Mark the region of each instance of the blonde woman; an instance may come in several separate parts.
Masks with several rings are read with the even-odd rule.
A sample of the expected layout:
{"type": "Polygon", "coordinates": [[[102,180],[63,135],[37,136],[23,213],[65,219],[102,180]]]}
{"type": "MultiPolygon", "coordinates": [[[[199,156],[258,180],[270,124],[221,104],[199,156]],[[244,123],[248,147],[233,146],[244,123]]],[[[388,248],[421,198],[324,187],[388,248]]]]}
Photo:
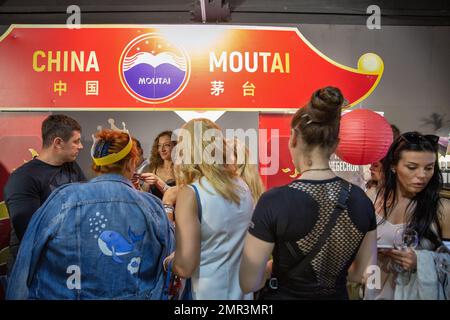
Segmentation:
{"type": "Polygon", "coordinates": [[[233,147],[236,167],[237,173],[246,183],[251,191],[254,204],[256,204],[258,200],[265,190],[263,183],[258,171],[258,167],[256,163],[256,157],[253,164],[250,158],[250,153],[248,147],[237,139],[232,140],[228,143],[233,147]],[[241,159],[242,155],[245,158],[241,159]]]}
{"type": "Polygon", "coordinates": [[[247,185],[238,175],[234,163],[227,164],[227,145],[221,134],[220,128],[214,123],[206,119],[194,119],[184,125],[179,135],[182,140],[178,142],[176,152],[185,158],[181,161],[175,161],[174,169],[178,188],[175,216],[176,224],[176,249],[173,258],[173,264],[168,264],[169,258],[165,262],[165,267],[172,265],[174,273],[183,278],[192,278],[192,296],[194,300],[213,299],[252,299],[252,294],[244,295],[239,285],[239,266],[245,235],[249,225],[252,213],[253,205],[252,195],[247,185]],[[216,135],[214,142],[206,137],[195,137],[194,132],[199,129],[202,133],[215,131],[216,135]],[[194,161],[199,154],[203,156],[202,161],[194,161]]]}

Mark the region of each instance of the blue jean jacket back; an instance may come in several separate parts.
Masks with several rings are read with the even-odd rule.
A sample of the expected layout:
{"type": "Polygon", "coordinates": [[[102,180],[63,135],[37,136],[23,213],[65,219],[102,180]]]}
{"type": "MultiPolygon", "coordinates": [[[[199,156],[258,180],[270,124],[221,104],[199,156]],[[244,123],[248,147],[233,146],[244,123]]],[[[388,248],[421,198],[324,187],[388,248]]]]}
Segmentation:
{"type": "Polygon", "coordinates": [[[165,299],[163,259],[173,251],[174,247],[173,231],[159,199],[149,194],[135,190],[127,179],[120,175],[112,174],[104,174],[86,183],[77,183],[63,186],[54,191],[44,204],[33,216],[21,244],[16,262],[8,282],[7,299],[165,299]]]}

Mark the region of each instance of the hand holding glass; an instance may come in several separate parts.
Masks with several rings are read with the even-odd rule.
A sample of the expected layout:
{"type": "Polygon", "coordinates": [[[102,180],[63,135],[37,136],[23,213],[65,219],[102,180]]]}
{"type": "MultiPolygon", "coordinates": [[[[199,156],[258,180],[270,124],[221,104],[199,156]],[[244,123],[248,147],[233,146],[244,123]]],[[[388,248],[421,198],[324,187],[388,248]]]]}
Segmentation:
{"type": "MultiPolygon", "coordinates": [[[[400,228],[396,230],[394,236],[394,240],[393,242],[394,248],[400,251],[405,251],[409,249],[407,248],[414,249],[417,247],[419,241],[417,232],[412,229],[408,229],[400,228]]],[[[393,267],[394,271],[399,272],[403,272],[405,271],[402,266],[396,263],[393,263],[393,267]]]]}

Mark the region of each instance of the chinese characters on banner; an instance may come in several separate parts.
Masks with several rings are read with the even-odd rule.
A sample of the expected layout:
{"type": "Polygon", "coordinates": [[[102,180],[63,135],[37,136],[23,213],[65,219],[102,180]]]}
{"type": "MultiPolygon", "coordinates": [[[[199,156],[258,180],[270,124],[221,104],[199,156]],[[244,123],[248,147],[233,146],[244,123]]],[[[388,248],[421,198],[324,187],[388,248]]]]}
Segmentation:
{"type": "Polygon", "coordinates": [[[383,61],[374,52],[361,55],[356,68],[344,66],[328,58],[312,46],[300,33],[297,28],[194,25],[87,25],[77,29],[69,29],[62,25],[12,25],[0,38],[0,89],[0,110],[155,110],[233,110],[264,111],[293,110],[305,105],[314,89],[329,85],[339,86],[351,106],[366,98],[376,87],[383,73],[383,61]],[[317,77],[318,73],[327,77],[317,77]]]}

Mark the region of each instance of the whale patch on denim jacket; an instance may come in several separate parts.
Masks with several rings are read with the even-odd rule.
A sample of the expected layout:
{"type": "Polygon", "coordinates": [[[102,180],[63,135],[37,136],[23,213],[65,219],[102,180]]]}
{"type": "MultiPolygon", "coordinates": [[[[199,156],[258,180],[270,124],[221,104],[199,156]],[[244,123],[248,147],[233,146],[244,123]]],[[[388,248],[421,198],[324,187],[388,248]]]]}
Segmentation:
{"type": "Polygon", "coordinates": [[[145,230],[142,235],[135,235],[130,226],[128,230],[128,235],[131,241],[129,241],[123,236],[118,232],[109,230],[103,231],[100,235],[98,239],[98,243],[99,247],[103,254],[107,256],[112,256],[113,260],[117,263],[121,263],[125,262],[118,256],[126,255],[130,253],[134,250],[135,243],[142,240],[145,234],[145,230]]]}

